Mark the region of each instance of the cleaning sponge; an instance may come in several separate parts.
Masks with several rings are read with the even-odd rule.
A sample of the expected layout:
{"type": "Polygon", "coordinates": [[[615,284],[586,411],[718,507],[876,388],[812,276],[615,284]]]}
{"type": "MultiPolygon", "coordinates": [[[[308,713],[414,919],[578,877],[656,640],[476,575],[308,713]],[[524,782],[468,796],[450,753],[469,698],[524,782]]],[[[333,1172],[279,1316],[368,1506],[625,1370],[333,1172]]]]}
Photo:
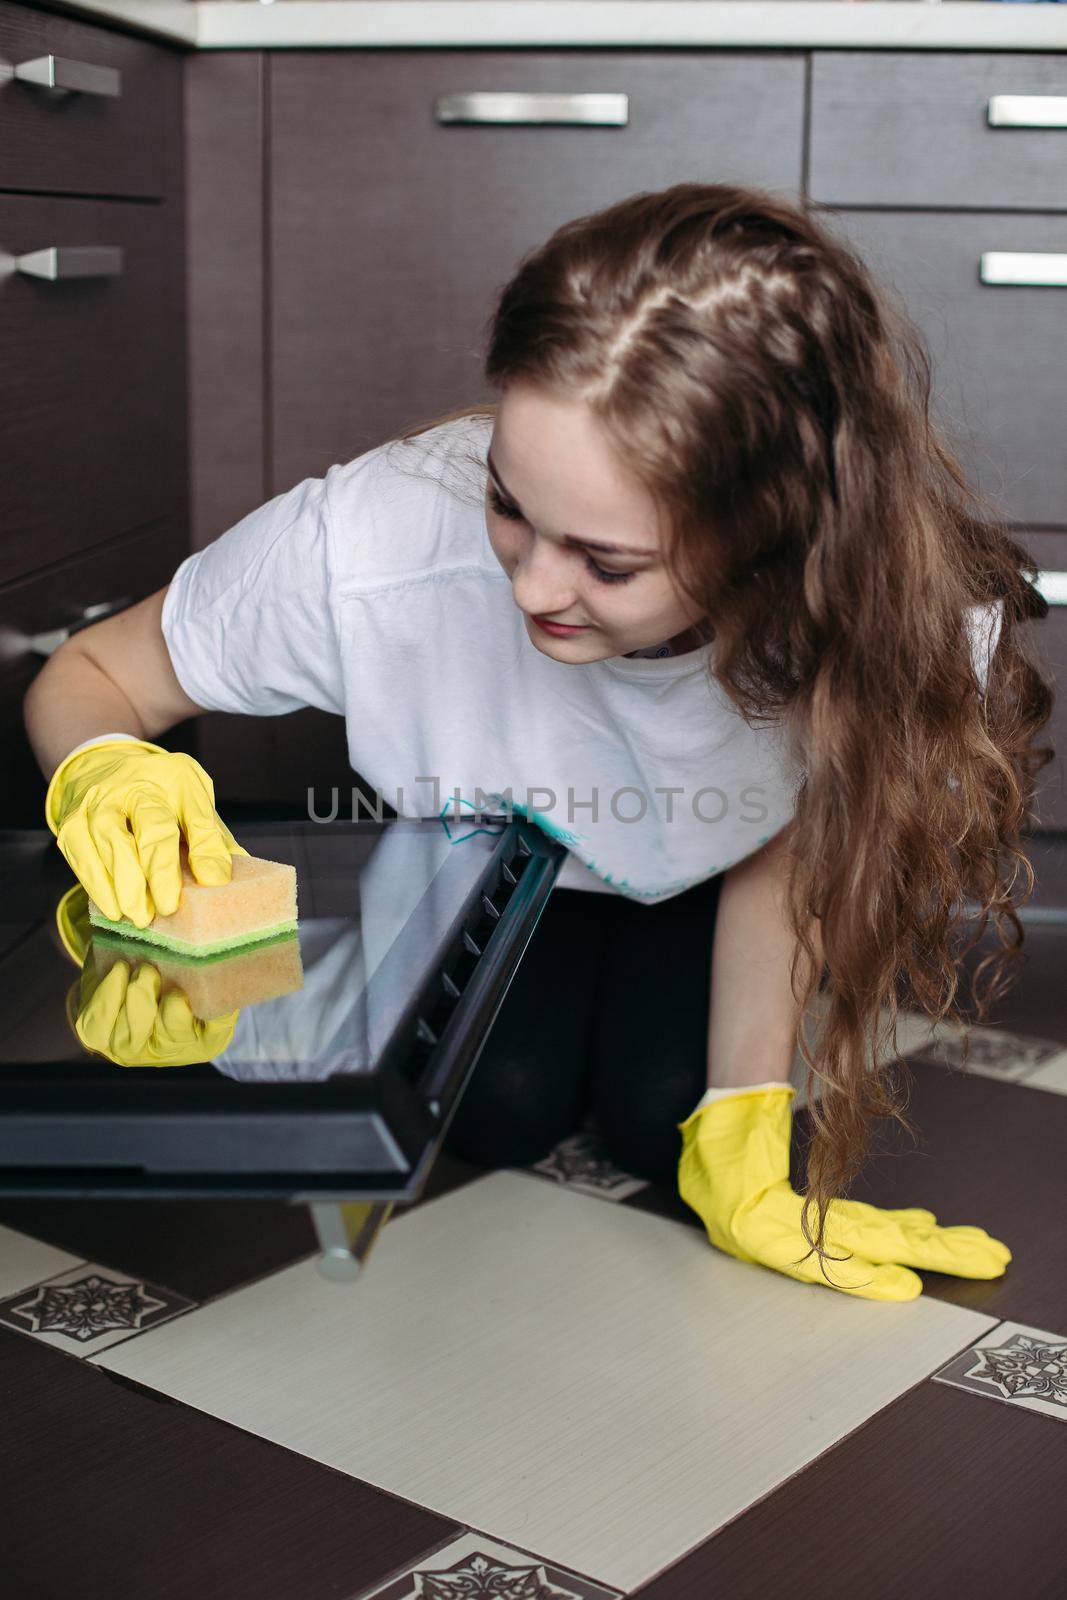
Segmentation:
{"type": "Polygon", "coordinates": [[[200,885],[189,869],[186,844],[182,841],[180,852],[182,891],[178,909],[170,915],[157,914],[144,929],[125,919],[107,919],[90,896],[87,904],[92,925],[193,957],[214,955],[297,929],[296,871],[294,866],[248,855],[231,855],[232,871],[231,882],[220,885],[200,885]]]}
{"type": "Polygon", "coordinates": [[[99,927],[92,940],[93,967],[99,982],[120,958],[132,964],[149,958],[161,977],[160,996],[176,988],[186,996],[194,1017],[205,1021],[219,1018],[238,1010],[297,991],[304,985],[299,938],[294,932],[240,948],[237,952],[191,958],[171,953],[161,948],[149,952],[143,944],[99,927]]]}

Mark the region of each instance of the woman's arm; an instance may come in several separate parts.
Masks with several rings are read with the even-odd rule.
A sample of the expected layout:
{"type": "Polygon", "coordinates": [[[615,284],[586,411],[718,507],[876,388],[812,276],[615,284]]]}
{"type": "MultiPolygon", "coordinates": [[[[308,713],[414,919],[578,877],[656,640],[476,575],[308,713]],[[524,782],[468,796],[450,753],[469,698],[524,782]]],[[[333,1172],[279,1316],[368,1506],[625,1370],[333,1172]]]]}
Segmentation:
{"type": "MultiPolygon", "coordinates": [[[[727,870],[719,896],[713,944],[708,1044],[708,1087],[732,1088],[772,1081],[788,1081],[795,1055],[800,1012],[790,989],[790,968],[797,941],[786,923],[785,890],[788,879],[790,826],[785,827],[757,852],[727,870]]],[[[816,926],[811,933],[817,953],[822,953],[816,926]]]]}
{"type": "Polygon", "coordinates": [[[30,685],[23,702],[24,722],[31,747],[46,778],[50,778],[62,759],[79,744],[96,735],[123,732],[151,741],[178,722],[202,711],[184,692],[174,672],[160,622],[166,586],[134,606],[78,632],[51,656],[30,685]]]}

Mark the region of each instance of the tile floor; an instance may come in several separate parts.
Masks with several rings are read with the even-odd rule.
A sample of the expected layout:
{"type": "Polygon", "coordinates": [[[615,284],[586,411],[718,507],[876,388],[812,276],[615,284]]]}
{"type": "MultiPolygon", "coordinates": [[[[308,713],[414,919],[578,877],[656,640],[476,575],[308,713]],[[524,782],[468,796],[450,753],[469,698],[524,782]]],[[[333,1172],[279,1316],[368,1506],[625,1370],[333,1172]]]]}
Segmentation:
{"type": "Polygon", "coordinates": [[[311,1225],[301,1209],[272,1204],[0,1202],[0,1501],[10,1513],[1,1560],[13,1594],[303,1600],[483,1596],[797,1597],[1024,1594],[1042,1600],[1064,1593],[1067,1387],[1067,1009],[1061,996],[1067,933],[1052,904],[1027,925],[1029,956],[1021,986],[973,1038],[966,1072],[954,1040],[910,1018],[897,1037],[915,1075],[909,1110],[922,1138],[879,1151],[852,1193],[881,1205],[928,1204],[942,1221],[977,1221],[1014,1249],[1006,1278],[985,1284],[926,1273],[920,1300],[891,1308],[802,1285],[712,1251],[696,1216],[676,1197],[610,1167],[589,1124],[528,1171],[486,1171],[443,1156],[421,1203],[389,1221],[359,1282],[345,1286],[321,1277],[311,1225]]]}

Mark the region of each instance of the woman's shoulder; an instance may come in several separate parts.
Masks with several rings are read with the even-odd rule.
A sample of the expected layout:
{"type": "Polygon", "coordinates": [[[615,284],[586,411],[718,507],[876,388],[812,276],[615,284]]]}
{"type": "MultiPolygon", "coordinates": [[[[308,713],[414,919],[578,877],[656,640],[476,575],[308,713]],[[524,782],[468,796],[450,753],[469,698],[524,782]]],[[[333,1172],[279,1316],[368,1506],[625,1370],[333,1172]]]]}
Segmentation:
{"type": "Polygon", "coordinates": [[[326,476],[325,490],[334,546],[334,565],[336,581],[346,585],[371,585],[452,567],[476,565],[499,571],[486,537],[484,516],[485,460],[492,420],[480,417],[451,419],[411,438],[395,437],[346,462],[332,466],[326,476]]]}

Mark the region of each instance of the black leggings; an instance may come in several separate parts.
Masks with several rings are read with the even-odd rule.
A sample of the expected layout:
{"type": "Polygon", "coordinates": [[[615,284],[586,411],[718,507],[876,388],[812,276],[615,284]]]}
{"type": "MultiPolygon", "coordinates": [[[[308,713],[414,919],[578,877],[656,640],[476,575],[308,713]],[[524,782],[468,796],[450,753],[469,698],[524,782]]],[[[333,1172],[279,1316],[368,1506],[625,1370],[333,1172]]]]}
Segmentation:
{"type": "Polygon", "coordinates": [[[674,1186],[682,1142],[677,1126],[694,1108],[706,1088],[712,941],[722,874],[718,874],[668,900],[647,905],[619,895],[564,889],[552,891],[493,1025],[445,1139],[445,1147],[466,1160],[494,1167],[526,1166],[545,1157],[555,1144],[578,1129],[589,1111],[596,1115],[606,1154],[619,1168],[655,1183],[674,1186]]]}

